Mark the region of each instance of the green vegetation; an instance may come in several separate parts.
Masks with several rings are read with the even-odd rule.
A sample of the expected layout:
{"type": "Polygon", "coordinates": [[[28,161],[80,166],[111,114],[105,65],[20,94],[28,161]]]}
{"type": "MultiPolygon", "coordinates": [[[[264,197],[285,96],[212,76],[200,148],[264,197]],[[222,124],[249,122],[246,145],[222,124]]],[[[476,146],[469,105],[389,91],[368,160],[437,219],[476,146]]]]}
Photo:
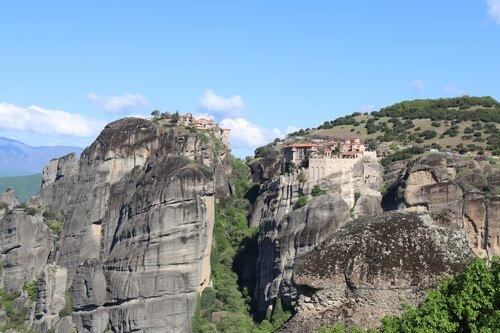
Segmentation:
{"type": "Polygon", "coordinates": [[[307,196],[301,195],[303,196],[299,196],[299,197],[296,204],[296,208],[300,208],[305,206],[306,204],[307,206],[308,200],[307,196]]]}
{"type": "Polygon", "coordinates": [[[37,283],[38,279],[36,277],[35,279],[30,281],[26,281],[23,287],[23,290],[27,292],[29,298],[31,302],[36,302],[36,301],[38,297],[37,283]]]}
{"type": "Polygon", "coordinates": [[[321,189],[319,185],[314,185],[313,189],[311,190],[311,194],[314,198],[315,197],[326,194],[326,191],[321,189]]]}
{"type": "Polygon", "coordinates": [[[386,166],[393,162],[401,160],[406,160],[411,158],[416,155],[418,155],[424,153],[424,149],[421,147],[413,147],[398,151],[391,155],[383,158],[380,161],[383,166],[386,166]]]}
{"type": "Polygon", "coordinates": [[[23,208],[24,212],[31,216],[34,216],[36,214],[37,210],[35,207],[30,206],[26,206],[24,207],[23,208]]]}
{"type": "Polygon", "coordinates": [[[25,307],[18,311],[14,308],[14,300],[20,296],[20,293],[10,293],[0,288],[0,310],[5,312],[5,317],[4,321],[0,325],[0,332],[4,332],[10,329],[15,330],[20,333],[30,333],[31,331],[24,328],[24,323],[27,316],[29,312],[29,308],[25,307]]]}
{"type": "Polygon", "coordinates": [[[61,318],[72,315],[73,308],[72,303],[71,296],[68,290],[66,290],[65,295],[65,306],[59,313],[59,317],[61,318]]]}
{"type": "Polygon", "coordinates": [[[2,192],[9,188],[14,190],[17,197],[21,202],[25,202],[31,197],[35,195],[39,192],[41,185],[41,181],[42,177],[41,174],[35,174],[35,175],[12,177],[0,177],[0,191],[2,192]]]}
{"type": "Polygon", "coordinates": [[[383,195],[387,193],[388,191],[388,186],[385,184],[383,184],[379,190],[379,192],[383,195]]]}
{"type": "Polygon", "coordinates": [[[305,182],[306,182],[307,178],[305,172],[302,170],[301,170],[298,176],[298,181],[302,183],[305,182]]]}
{"type": "Polygon", "coordinates": [[[254,321],[251,315],[251,297],[253,290],[253,282],[246,284],[245,281],[239,281],[237,273],[245,262],[256,258],[258,228],[248,228],[247,214],[251,204],[254,185],[248,178],[248,168],[241,160],[232,158],[234,193],[231,197],[220,200],[216,207],[216,212],[214,230],[214,246],[211,257],[212,276],[214,288],[206,288],[202,294],[197,297],[197,306],[192,322],[192,332],[243,332],[264,333],[271,332],[282,324],[287,316],[285,311],[279,310],[280,305],[276,304],[273,316],[259,324],[254,321]],[[212,314],[220,319],[217,323],[212,323],[212,314]]]}
{"type": "Polygon", "coordinates": [[[53,220],[49,220],[47,223],[49,228],[50,228],[54,235],[58,237],[61,234],[63,226],[63,222],[59,220],[55,219],[53,220]]]}
{"type": "MultiPolygon", "coordinates": [[[[500,331],[500,258],[496,257],[488,264],[485,259],[477,258],[469,264],[464,272],[453,278],[443,278],[439,287],[428,291],[425,302],[415,309],[405,304],[404,309],[404,314],[399,317],[388,316],[384,317],[379,330],[372,329],[367,331],[351,328],[350,332],[410,333],[416,332],[447,333],[478,332],[491,333],[500,331]]],[[[325,333],[344,332],[344,325],[340,323],[330,328],[321,328],[318,332],[325,333]]]]}
{"type": "Polygon", "coordinates": [[[404,145],[418,145],[429,148],[434,144],[460,153],[473,152],[490,152],[496,155],[500,155],[500,132],[496,124],[500,123],[500,104],[491,97],[474,97],[465,96],[456,98],[417,100],[401,102],[373,112],[369,115],[357,112],[331,121],[326,121],[316,129],[310,132],[306,131],[295,133],[304,138],[317,136],[322,137],[342,137],[351,132],[356,131],[358,137],[367,143],[375,140],[379,142],[396,143],[404,145]],[[463,143],[467,148],[466,150],[457,148],[458,143],[463,143]],[[477,143],[471,148],[467,146],[473,143],[477,143]]]}
{"type": "Polygon", "coordinates": [[[0,210],[2,209],[6,209],[8,208],[8,204],[4,202],[1,202],[0,200],[0,210]]]}

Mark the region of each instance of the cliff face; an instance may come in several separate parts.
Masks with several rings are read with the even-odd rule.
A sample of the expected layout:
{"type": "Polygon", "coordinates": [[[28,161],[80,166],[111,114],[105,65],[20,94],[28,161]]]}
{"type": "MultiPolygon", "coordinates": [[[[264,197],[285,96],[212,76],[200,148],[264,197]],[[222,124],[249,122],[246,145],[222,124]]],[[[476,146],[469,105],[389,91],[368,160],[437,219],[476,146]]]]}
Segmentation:
{"type": "MultiPolygon", "coordinates": [[[[72,154],[53,161],[44,169],[42,191],[29,204],[41,207],[37,215],[44,210],[62,216],[63,228],[59,237],[54,236],[54,246],[41,265],[34,264],[36,273],[42,276],[38,284],[43,296],[38,300],[34,322],[42,333],[57,323],[63,332],[68,320],[60,321],[58,310],[71,300],[72,320],[79,332],[128,332],[140,330],[151,332],[189,332],[191,319],[195,305],[195,294],[210,284],[210,254],[214,214],[214,199],[230,194],[231,186],[227,176],[230,172],[229,153],[225,147],[183,128],[164,129],[147,120],[128,118],[109,124],[93,144],[82,153],[79,161],[72,154]],[[52,271],[40,266],[49,261],[55,262],[52,271]],[[54,279],[66,284],[64,290],[53,284],[54,279]]],[[[52,244],[51,233],[39,216],[35,222],[47,230],[47,237],[40,231],[40,237],[52,244]]]]}
{"type": "Polygon", "coordinates": [[[297,297],[297,291],[291,281],[295,261],[315,247],[353,217],[366,216],[381,212],[379,188],[382,183],[380,164],[369,160],[361,160],[353,170],[337,173],[318,181],[309,181],[301,182],[299,171],[287,175],[275,176],[279,170],[275,163],[264,160],[264,164],[252,166],[252,170],[258,171],[256,178],[265,180],[255,204],[251,218],[251,225],[260,225],[261,231],[259,237],[259,255],[257,263],[257,282],[255,292],[255,301],[259,314],[263,315],[278,296],[288,305],[294,305],[297,297]],[[303,207],[297,207],[300,196],[308,197],[309,203],[303,207]],[[315,186],[324,192],[313,198],[312,193],[315,186]]]}
{"type": "Polygon", "coordinates": [[[385,210],[394,210],[430,212],[440,214],[459,226],[465,229],[469,245],[476,254],[489,255],[500,255],[500,169],[496,168],[484,161],[462,161],[440,155],[432,155],[411,165],[400,163],[391,167],[385,175],[386,183],[392,184],[382,203],[385,210]],[[393,174],[400,175],[395,179],[393,174]]]}
{"type": "Polygon", "coordinates": [[[423,299],[426,289],[435,286],[437,276],[458,274],[474,256],[468,247],[463,229],[448,222],[444,223],[427,214],[392,212],[353,221],[340,228],[337,232],[306,255],[295,265],[293,280],[300,293],[296,308],[297,314],[281,331],[286,332],[309,332],[322,325],[330,325],[342,319],[359,327],[367,328],[377,326],[381,318],[387,314],[397,314],[401,312],[400,305],[403,302],[417,306],[423,299]]]}
{"type": "Polygon", "coordinates": [[[299,171],[280,176],[279,155],[255,161],[251,168],[254,180],[262,183],[251,217],[251,225],[260,225],[255,302],[257,311],[262,317],[278,297],[297,313],[283,331],[311,332],[311,328],[345,319],[364,327],[375,326],[384,313],[399,313],[400,296],[417,305],[427,289],[434,285],[435,277],[446,273],[453,274],[458,273],[473,256],[471,250],[477,254],[498,255],[500,226],[499,207],[500,170],[487,162],[463,161],[442,155],[432,155],[416,161],[397,161],[384,169],[375,161],[360,161],[352,171],[344,171],[314,182],[310,181],[300,182],[299,171]],[[308,197],[308,202],[303,208],[297,206],[300,196],[308,197]],[[395,267],[381,268],[382,262],[393,263],[395,267]],[[316,197],[312,196],[313,190],[317,194],[318,187],[325,192],[316,197]],[[423,249],[434,249],[426,254],[417,255],[423,249]],[[379,215],[383,210],[396,212],[379,215]],[[384,193],[382,201],[380,191],[384,193]]]}

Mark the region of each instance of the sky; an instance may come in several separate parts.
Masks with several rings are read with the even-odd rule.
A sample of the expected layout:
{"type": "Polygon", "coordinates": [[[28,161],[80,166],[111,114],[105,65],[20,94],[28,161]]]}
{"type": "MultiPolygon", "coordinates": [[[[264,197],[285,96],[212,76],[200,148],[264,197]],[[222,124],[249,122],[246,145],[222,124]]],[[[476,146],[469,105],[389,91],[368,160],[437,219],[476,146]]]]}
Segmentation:
{"type": "Polygon", "coordinates": [[[122,0],[94,1],[17,1],[0,1],[0,136],[14,138],[34,146],[63,144],[84,147],[93,142],[106,123],[127,116],[148,116],[154,110],[185,113],[215,118],[221,126],[230,128],[233,153],[240,158],[252,154],[254,149],[299,128],[316,127],[325,121],[358,111],[373,111],[403,100],[467,95],[500,97],[500,0],[340,1],[131,1],[122,0]]]}

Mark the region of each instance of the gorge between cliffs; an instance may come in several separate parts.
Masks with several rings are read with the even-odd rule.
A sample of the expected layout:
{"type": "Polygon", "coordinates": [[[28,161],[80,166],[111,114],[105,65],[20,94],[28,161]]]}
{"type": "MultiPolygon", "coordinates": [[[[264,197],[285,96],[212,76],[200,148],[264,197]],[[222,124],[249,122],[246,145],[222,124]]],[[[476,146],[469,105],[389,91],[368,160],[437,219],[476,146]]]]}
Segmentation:
{"type": "Polygon", "coordinates": [[[1,194],[0,199],[6,206],[0,210],[0,248],[2,268],[0,279],[3,297],[10,300],[13,311],[0,310],[0,323],[8,323],[10,332],[26,331],[67,333],[142,332],[308,332],[343,321],[364,328],[376,327],[383,316],[402,314],[401,302],[416,306],[422,302],[428,289],[436,286],[438,276],[459,274],[476,256],[491,257],[500,255],[500,197],[484,189],[500,187],[500,170],[487,161],[461,160],[445,154],[429,154],[415,160],[401,160],[382,167],[378,159],[360,158],[353,167],[314,180],[308,179],[300,169],[287,169],[283,156],[283,142],[270,143],[267,155],[243,161],[233,158],[229,144],[217,133],[179,126],[169,127],[148,119],[127,118],[108,124],[95,141],[78,157],[72,154],[53,160],[44,168],[41,191],[22,206],[11,191],[1,194]]]}

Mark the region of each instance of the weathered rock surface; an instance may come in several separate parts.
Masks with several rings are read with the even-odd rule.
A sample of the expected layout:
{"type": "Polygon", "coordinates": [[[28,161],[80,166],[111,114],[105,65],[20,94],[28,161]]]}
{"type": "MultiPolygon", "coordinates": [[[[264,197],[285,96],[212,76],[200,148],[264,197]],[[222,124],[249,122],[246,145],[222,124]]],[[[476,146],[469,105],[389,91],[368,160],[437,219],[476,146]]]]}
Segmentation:
{"type": "MultiPolygon", "coordinates": [[[[35,308],[35,326],[39,332],[47,332],[52,327],[57,325],[60,321],[59,314],[66,306],[66,300],[65,298],[67,282],[67,270],[63,267],[51,264],[43,266],[42,272],[38,280],[38,297],[35,308]]],[[[68,328],[71,332],[72,323],[68,328]]]]}
{"type": "Polygon", "coordinates": [[[298,289],[298,301],[295,307],[297,313],[292,320],[285,325],[281,332],[309,332],[322,325],[331,325],[337,321],[343,320],[365,328],[376,326],[385,314],[397,314],[401,312],[400,305],[402,301],[415,305],[421,301],[425,290],[435,285],[437,277],[447,274],[457,274],[463,270],[468,261],[473,259],[474,255],[467,245],[464,230],[449,222],[437,221],[427,214],[394,212],[352,221],[340,228],[337,232],[299,260],[294,269],[293,282],[298,289]]]}
{"type": "Polygon", "coordinates": [[[382,183],[382,175],[380,166],[377,162],[366,159],[359,162],[353,170],[337,173],[316,181],[298,182],[300,171],[268,179],[266,175],[273,175],[275,171],[274,164],[266,162],[261,166],[254,165],[252,169],[259,171],[257,178],[265,180],[255,204],[251,217],[251,225],[260,225],[261,231],[259,238],[259,254],[257,262],[257,284],[255,290],[255,302],[260,315],[264,314],[278,296],[288,305],[295,304],[296,290],[291,281],[295,261],[310,251],[353,217],[370,215],[381,212],[379,188],[382,183]],[[310,202],[305,207],[297,208],[297,202],[300,196],[307,196],[310,202]],[[310,191],[317,185],[325,194],[313,198],[310,191]]]}
{"type": "MultiPolygon", "coordinates": [[[[37,302],[35,324],[42,333],[53,325],[57,332],[69,333],[74,325],[79,332],[130,332],[134,331],[157,332],[189,332],[191,319],[196,304],[195,294],[210,285],[210,255],[216,196],[224,197],[233,191],[228,176],[231,171],[229,153],[226,146],[183,128],[164,129],[147,120],[128,118],[107,125],[95,142],[83,152],[78,161],[74,153],[52,161],[44,170],[42,191],[28,204],[41,207],[38,214],[47,209],[56,216],[63,215],[63,229],[60,236],[53,238],[42,218],[22,215],[24,219],[32,219],[29,232],[24,229],[17,233],[22,238],[44,240],[47,244],[34,245],[27,243],[32,251],[44,249],[43,255],[23,254],[8,259],[9,278],[4,282],[13,290],[18,290],[23,281],[33,277],[34,272],[42,273],[38,285],[41,296],[37,302]],[[65,306],[64,294],[69,295],[73,309],[72,317],[58,318],[60,308],[65,306]],[[42,267],[47,261],[53,240],[56,245],[52,256],[57,266],[49,266],[42,272],[42,267]],[[31,266],[28,277],[21,276],[20,270],[31,266]],[[33,256],[34,264],[19,263],[33,256]]],[[[21,221],[7,216],[0,221],[3,229],[0,241],[4,258],[24,248],[6,237],[15,238],[8,230],[18,228],[21,221]]]]}
{"type": "Polygon", "coordinates": [[[9,207],[7,208],[11,209],[20,204],[20,203],[16,196],[14,191],[10,189],[10,190],[0,193],[0,203],[4,203],[9,207]]]}
{"type": "Polygon", "coordinates": [[[398,178],[394,180],[392,176],[384,177],[386,181],[393,181],[389,191],[383,198],[382,203],[384,210],[397,210],[430,212],[440,214],[466,230],[469,244],[476,254],[495,255],[500,255],[500,218],[499,214],[500,202],[500,186],[499,182],[500,170],[492,168],[487,162],[466,161],[457,161],[443,155],[430,155],[429,157],[417,161],[409,167],[397,162],[398,166],[389,166],[389,173],[394,173],[394,169],[401,167],[398,178]]]}
{"type": "Polygon", "coordinates": [[[34,216],[29,215],[20,208],[18,208],[8,212],[0,221],[0,260],[3,265],[3,276],[1,288],[9,292],[19,291],[25,282],[32,280],[40,273],[47,260],[52,249],[52,234],[40,215],[38,213],[34,216]]]}
{"type": "Polygon", "coordinates": [[[71,153],[63,157],[51,160],[44,168],[42,172],[42,188],[47,186],[59,180],[64,177],[68,177],[76,173],[78,165],[77,162],[77,158],[75,153],[71,153]]]}

